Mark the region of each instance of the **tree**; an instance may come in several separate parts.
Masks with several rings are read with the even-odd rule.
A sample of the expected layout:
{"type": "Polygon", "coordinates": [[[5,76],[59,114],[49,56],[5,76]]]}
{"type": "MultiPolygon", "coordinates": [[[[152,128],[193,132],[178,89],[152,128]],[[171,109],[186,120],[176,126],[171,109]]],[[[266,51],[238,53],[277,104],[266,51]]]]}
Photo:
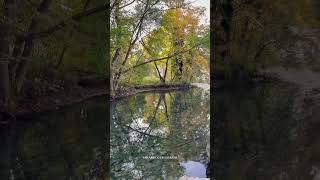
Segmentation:
{"type": "MultiPolygon", "coordinates": [[[[134,13],[132,19],[129,19],[135,23],[131,23],[124,25],[129,28],[130,34],[129,39],[129,43],[125,45],[127,46],[123,54],[123,59],[120,60],[119,66],[116,70],[115,64],[120,58],[119,59],[120,54],[119,53],[120,49],[119,48],[114,52],[118,52],[113,55],[111,65],[111,70],[112,74],[111,79],[111,91],[113,95],[116,90],[117,90],[119,83],[119,81],[121,77],[126,65],[131,55],[131,53],[143,30],[145,25],[144,23],[148,20],[151,20],[148,18],[153,11],[155,6],[161,1],[159,0],[152,0],[154,1],[146,0],[148,1],[138,3],[136,7],[137,9],[134,13]]],[[[113,26],[119,29],[120,22],[119,17],[119,11],[120,7],[116,8],[114,13],[112,13],[111,20],[111,22],[115,22],[113,26]]],[[[119,45],[119,41],[115,43],[119,45]]]]}
{"type": "Polygon", "coordinates": [[[131,2],[116,3],[111,14],[111,66],[111,83],[112,95],[116,94],[119,88],[119,84],[129,83],[140,81],[165,84],[168,82],[181,82],[193,78],[189,75],[196,72],[192,70],[198,69],[197,74],[208,73],[208,68],[200,70],[199,69],[207,67],[209,56],[208,48],[205,44],[209,42],[209,32],[207,26],[199,24],[200,18],[203,14],[204,9],[195,7],[184,1],[159,1],[138,2],[132,3],[131,7],[121,8],[131,2]],[[193,66],[193,58],[196,64],[207,64],[203,66],[193,66]],[[158,78],[158,83],[152,80],[158,78]]]}
{"type": "Polygon", "coordinates": [[[101,51],[102,42],[94,40],[99,34],[105,33],[106,29],[102,28],[103,23],[100,24],[100,28],[87,30],[89,26],[94,26],[94,23],[101,20],[101,14],[110,7],[108,3],[90,0],[80,0],[72,2],[63,1],[57,2],[50,0],[43,0],[38,2],[26,1],[13,1],[7,0],[4,1],[0,24],[1,36],[6,38],[1,38],[1,54],[0,77],[1,81],[0,86],[1,90],[0,94],[3,105],[8,106],[9,101],[13,102],[20,96],[26,79],[31,77],[31,73],[27,73],[35,69],[36,65],[46,62],[56,65],[50,67],[51,72],[56,67],[60,68],[64,57],[69,57],[70,53],[78,48],[87,49],[88,53],[90,48],[95,47],[96,51],[101,51]],[[80,39],[86,39],[86,43],[78,43],[80,39]],[[94,21],[87,21],[94,16],[98,18],[94,21]],[[60,54],[58,62],[54,63],[56,60],[56,54],[60,54]],[[67,49],[66,46],[70,44],[77,45],[67,49]],[[77,38],[77,44],[73,41],[77,38]],[[74,39],[69,37],[74,35],[74,39]],[[65,46],[61,50],[61,45],[65,46]]]}
{"type": "MultiPolygon", "coordinates": [[[[319,24],[315,18],[315,12],[317,8],[315,1],[290,1],[286,0],[274,1],[257,1],[228,0],[224,1],[216,1],[212,2],[213,10],[211,14],[212,24],[212,29],[213,67],[214,76],[225,78],[238,78],[243,79],[255,74],[261,69],[273,65],[283,65],[283,62],[293,61],[297,56],[299,50],[290,48],[302,39],[309,39],[304,35],[295,33],[293,29],[313,29],[319,24]],[[286,53],[287,59],[282,55],[286,53]]],[[[307,57],[304,61],[307,61],[307,57]]]]}

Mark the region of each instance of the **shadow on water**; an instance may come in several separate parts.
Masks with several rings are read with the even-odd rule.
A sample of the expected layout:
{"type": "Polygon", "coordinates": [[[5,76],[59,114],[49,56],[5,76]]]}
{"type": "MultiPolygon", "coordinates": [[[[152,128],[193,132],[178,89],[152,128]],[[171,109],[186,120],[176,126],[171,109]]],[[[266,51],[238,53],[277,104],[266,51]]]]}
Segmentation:
{"type": "Polygon", "coordinates": [[[108,176],[107,172],[107,159],[105,151],[108,147],[106,141],[106,126],[108,122],[107,115],[107,110],[104,98],[77,105],[56,112],[52,112],[32,117],[28,121],[24,120],[2,126],[0,132],[0,180],[15,179],[50,180],[71,179],[75,180],[90,179],[104,179],[108,176]]]}
{"type": "Polygon", "coordinates": [[[162,93],[148,93],[138,95],[114,102],[111,106],[112,119],[111,126],[111,179],[178,179],[182,177],[206,177],[206,168],[209,158],[209,91],[205,91],[201,89],[195,88],[190,90],[185,91],[162,93]]]}
{"type": "Polygon", "coordinates": [[[243,90],[215,92],[213,104],[214,114],[213,121],[215,125],[214,153],[213,172],[215,180],[268,180],[272,179],[279,180],[303,180],[307,179],[320,180],[320,109],[319,100],[314,99],[305,95],[296,87],[289,84],[279,82],[265,84],[243,90]]]}

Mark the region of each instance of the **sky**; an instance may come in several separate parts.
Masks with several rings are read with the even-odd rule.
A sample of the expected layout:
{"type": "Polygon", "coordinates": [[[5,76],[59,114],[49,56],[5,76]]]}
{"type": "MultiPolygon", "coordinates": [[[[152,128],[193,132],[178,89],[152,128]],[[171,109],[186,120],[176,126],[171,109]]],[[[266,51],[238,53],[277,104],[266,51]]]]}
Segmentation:
{"type": "MultiPolygon", "coordinates": [[[[199,23],[208,25],[210,22],[210,0],[187,0],[187,2],[191,2],[192,6],[205,7],[206,11],[205,12],[205,16],[200,20],[201,22],[199,23]]],[[[128,10],[132,9],[135,5],[135,3],[134,3],[131,5],[126,7],[125,9],[128,10]]]]}
{"type": "Polygon", "coordinates": [[[201,23],[209,24],[210,22],[210,0],[189,0],[194,3],[191,4],[194,6],[196,6],[205,7],[206,9],[205,13],[205,17],[202,17],[204,18],[200,20],[203,21],[201,23]]]}

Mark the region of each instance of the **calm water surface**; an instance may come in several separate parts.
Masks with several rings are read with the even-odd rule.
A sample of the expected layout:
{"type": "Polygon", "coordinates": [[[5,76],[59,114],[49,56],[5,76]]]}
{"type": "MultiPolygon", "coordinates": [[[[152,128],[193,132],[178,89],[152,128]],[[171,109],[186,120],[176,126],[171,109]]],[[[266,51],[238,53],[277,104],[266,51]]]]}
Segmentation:
{"type": "MultiPolygon", "coordinates": [[[[122,99],[111,104],[111,123],[108,119],[109,113],[104,99],[98,99],[83,104],[70,107],[60,111],[38,115],[26,120],[0,126],[0,179],[52,180],[105,179],[110,176],[114,179],[179,179],[183,177],[192,177],[205,178],[208,172],[209,152],[209,108],[210,103],[208,91],[197,88],[191,90],[162,93],[146,93],[122,99]],[[107,174],[108,163],[106,127],[109,122],[111,127],[110,141],[111,145],[111,174],[107,174]]],[[[213,101],[214,141],[212,158],[214,159],[212,173],[216,180],[320,180],[320,97],[316,96],[317,92],[307,94],[292,85],[283,83],[271,83],[243,89],[216,91],[213,101]]]]}
{"type": "Polygon", "coordinates": [[[142,94],[119,100],[111,104],[112,112],[112,118],[110,123],[105,98],[91,101],[63,109],[59,111],[37,115],[8,124],[1,124],[0,129],[0,179],[7,180],[11,179],[42,180],[98,180],[106,179],[111,176],[111,179],[178,179],[183,176],[196,177],[206,177],[209,148],[209,92],[199,89],[166,93],[152,93],[142,94]],[[110,148],[107,143],[106,128],[109,122],[111,126],[111,169],[108,169],[108,161],[109,155],[106,151],[110,148]]]}
{"type": "Polygon", "coordinates": [[[182,177],[189,177],[206,178],[210,147],[209,134],[210,117],[209,112],[209,92],[198,88],[185,91],[179,91],[163,93],[151,93],[141,94],[114,102],[111,106],[112,119],[111,126],[111,175],[112,179],[178,179],[182,177]]]}
{"type": "Polygon", "coordinates": [[[292,85],[284,83],[271,83],[255,87],[233,90],[226,90],[215,92],[213,104],[214,114],[213,120],[215,125],[214,163],[213,172],[215,180],[320,180],[320,97],[313,96],[317,92],[305,92],[292,85]]]}
{"type": "Polygon", "coordinates": [[[20,120],[15,123],[0,126],[0,180],[63,180],[104,179],[108,176],[107,165],[106,151],[108,147],[106,142],[106,126],[108,122],[108,111],[105,103],[106,99],[102,98],[63,109],[65,110],[33,116],[26,120],[20,120]]]}

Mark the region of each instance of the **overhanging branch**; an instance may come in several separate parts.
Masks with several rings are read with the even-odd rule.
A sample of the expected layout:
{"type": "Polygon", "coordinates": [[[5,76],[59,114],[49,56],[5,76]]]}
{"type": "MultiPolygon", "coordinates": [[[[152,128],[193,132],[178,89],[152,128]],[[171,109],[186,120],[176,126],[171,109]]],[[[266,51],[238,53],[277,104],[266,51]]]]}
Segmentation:
{"type": "Polygon", "coordinates": [[[202,44],[197,44],[197,45],[189,49],[183,51],[177,52],[168,56],[160,58],[158,58],[146,61],[131,67],[121,72],[122,73],[126,73],[140,66],[142,66],[149,63],[160,61],[164,60],[169,59],[178,55],[188,52],[193,49],[202,44]]]}
{"type": "Polygon", "coordinates": [[[71,17],[64,20],[42,31],[38,32],[30,32],[23,36],[25,40],[26,39],[33,39],[42,38],[47,36],[61,29],[66,26],[68,22],[72,20],[75,21],[79,21],[83,18],[106,10],[111,7],[110,6],[108,2],[107,4],[101,5],[97,7],[89,9],[85,11],[83,11],[72,16],[71,17]]]}

